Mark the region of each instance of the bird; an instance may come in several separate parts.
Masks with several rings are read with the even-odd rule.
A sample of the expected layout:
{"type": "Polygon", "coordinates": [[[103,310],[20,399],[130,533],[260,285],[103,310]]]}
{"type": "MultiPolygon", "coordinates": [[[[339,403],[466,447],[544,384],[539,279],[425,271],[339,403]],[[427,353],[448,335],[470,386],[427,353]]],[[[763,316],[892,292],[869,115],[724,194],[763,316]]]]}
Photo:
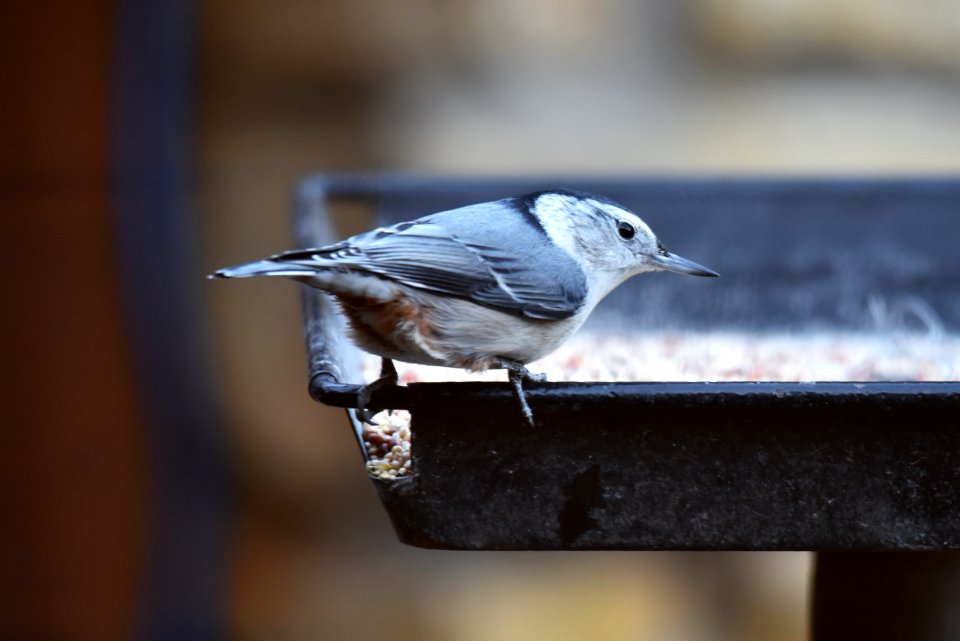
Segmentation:
{"type": "Polygon", "coordinates": [[[216,270],[209,278],[286,277],[321,290],[334,297],[347,320],[352,339],[362,349],[382,359],[380,378],[362,388],[358,404],[360,417],[368,423],[372,417],[365,407],[375,389],[398,382],[394,361],[470,370],[505,369],[525,422],[533,427],[533,415],[524,395],[523,382],[544,381],[545,376],[532,374],[525,365],[554,351],[576,332],[603,298],[627,279],[646,272],[664,271],[714,278],[717,272],[666,250],[652,230],[637,214],[606,196],[564,189],[553,189],[461,207],[365,232],[324,247],[284,251],[265,259],[216,270]]]}

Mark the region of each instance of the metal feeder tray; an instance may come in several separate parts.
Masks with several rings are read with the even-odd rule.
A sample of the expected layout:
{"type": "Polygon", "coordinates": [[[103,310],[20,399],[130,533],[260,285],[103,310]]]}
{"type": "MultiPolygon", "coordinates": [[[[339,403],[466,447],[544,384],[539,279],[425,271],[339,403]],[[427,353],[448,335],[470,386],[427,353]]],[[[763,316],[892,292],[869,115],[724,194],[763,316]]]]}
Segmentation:
{"type": "MultiPolygon", "coordinates": [[[[960,550],[960,382],[777,383],[545,383],[528,386],[528,399],[539,424],[532,430],[523,424],[505,378],[503,383],[425,383],[384,389],[373,396],[372,408],[410,409],[412,416],[414,475],[374,484],[401,541],[417,546],[454,549],[889,550],[960,550]]],[[[623,285],[595,312],[619,318],[621,326],[750,331],[863,328],[870,320],[864,305],[870,295],[920,297],[935,309],[947,330],[960,325],[958,180],[694,179],[458,179],[386,174],[329,174],[310,177],[299,188],[295,210],[298,241],[303,248],[337,241],[327,209],[332,202],[357,201],[373,205],[381,225],[463,205],[557,186],[602,193],[639,212],[671,249],[720,271],[722,278],[701,281],[668,275],[640,276],[623,285]]],[[[304,287],[310,394],[323,404],[356,408],[359,372],[344,370],[342,323],[326,295],[304,287]]]]}

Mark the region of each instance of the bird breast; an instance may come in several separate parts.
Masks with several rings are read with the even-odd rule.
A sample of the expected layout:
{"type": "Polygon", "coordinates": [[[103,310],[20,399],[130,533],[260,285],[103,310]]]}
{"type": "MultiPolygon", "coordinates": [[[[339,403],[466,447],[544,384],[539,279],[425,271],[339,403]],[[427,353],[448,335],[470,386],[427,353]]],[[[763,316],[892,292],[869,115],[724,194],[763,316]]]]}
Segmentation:
{"type": "Polygon", "coordinates": [[[511,315],[484,307],[465,300],[437,295],[405,287],[396,287],[394,296],[387,300],[336,294],[351,327],[353,340],[364,350],[379,356],[405,362],[461,368],[478,371],[494,367],[501,357],[527,364],[552,352],[571,336],[582,324],[587,314],[583,313],[561,320],[543,320],[511,315]]]}

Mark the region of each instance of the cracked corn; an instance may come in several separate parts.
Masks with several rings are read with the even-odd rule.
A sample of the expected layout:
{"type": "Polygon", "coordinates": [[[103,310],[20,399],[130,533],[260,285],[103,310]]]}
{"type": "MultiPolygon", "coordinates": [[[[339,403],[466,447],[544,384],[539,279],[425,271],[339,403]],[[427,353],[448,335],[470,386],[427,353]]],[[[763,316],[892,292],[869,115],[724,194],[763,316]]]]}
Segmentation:
{"type": "Polygon", "coordinates": [[[412,473],[410,417],[409,412],[401,410],[393,411],[381,411],[373,417],[374,425],[364,424],[362,436],[367,455],[366,471],[373,477],[391,481],[412,473]]]}

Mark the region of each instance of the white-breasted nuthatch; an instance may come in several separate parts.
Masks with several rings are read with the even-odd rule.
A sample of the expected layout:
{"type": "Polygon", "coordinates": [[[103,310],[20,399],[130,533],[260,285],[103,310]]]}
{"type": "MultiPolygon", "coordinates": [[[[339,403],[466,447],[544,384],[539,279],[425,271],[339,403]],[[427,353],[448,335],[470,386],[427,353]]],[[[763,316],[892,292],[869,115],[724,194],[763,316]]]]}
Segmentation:
{"type": "MultiPolygon", "coordinates": [[[[380,379],[366,388],[360,404],[368,400],[371,389],[397,380],[391,360],[474,370],[505,368],[527,422],[532,424],[532,414],[523,395],[522,381],[543,380],[530,374],[524,365],[547,355],[569,338],[584,322],[596,305],[625,279],[640,273],[663,270],[699,276],[718,276],[714,271],[666,251],[646,223],[635,214],[604,196],[558,189],[468,206],[366,232],[326,247],[286,251],[266,259],[219,270],[212,276],[222,278],[278,276],[294,279],[333,295],[339,303],[359,347],[384,359],[380,379]]],[[[360,416],[370,419],[362,406],[360,416]]]]}

